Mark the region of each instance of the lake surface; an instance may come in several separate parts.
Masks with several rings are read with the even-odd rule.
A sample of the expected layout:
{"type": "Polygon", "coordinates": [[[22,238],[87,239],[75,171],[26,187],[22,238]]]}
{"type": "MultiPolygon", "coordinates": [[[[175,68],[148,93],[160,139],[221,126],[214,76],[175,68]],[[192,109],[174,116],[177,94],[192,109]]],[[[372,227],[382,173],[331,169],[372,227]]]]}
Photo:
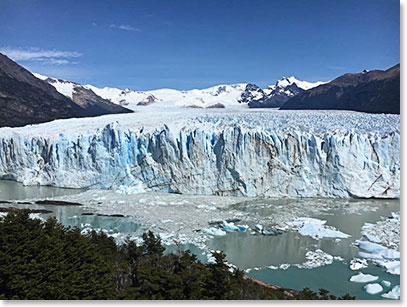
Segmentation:
{"type": "MultiPolygon", "coordinates": [[[[349,270],[349,260],[358,256],[359,249],[353,242],[361,237],[361,229],[365,222],[375,223],[395,212],[400,211],[400,200],[341,200],[319,199],[300,200],[280,199],[249,199],[232,204],[229,209],[245,213],[249,216],[260,216],[264,218],[270,217],[271,225],[280,212],[285,215],[284,211],[300,212],[305,203],[314,203],[312,217],[327,221],[327,225],[332,226],[352,237],[339,240],[331,239],[317,239],[307,236],[302,236],[298,232],[289,230],[278,236],[270,236],[256,235],[251,231],[244,233],[228,233],[224,236],[214,237],[206,242],[207,248],[215,250],[223,250],[227,255],[227,260],[241,269],[247,270],[247,274],[259,280],[285,287],[300,290],[307,286],[316,291],[320,288],[329,289],[335,296],[349,293],[360,299],[382,299],[380,294],[387,292],[394,286],[400,283],[400,276],[388,274],[384,270],[369,262],[369,267],[360,271],[379,276],[378,282],[386,279],[392,283],[391,288],[385,288],[383,292],[377,295],[369,295],[362,289],[365,284],[349,282],[350,277],[359,272],[349,270]],[[298,264],[302,264],[307,260],[305,256],[307,251],[313,251],[320,249],[329,254],[338,258],[330,264],[310,269],[297,267],[298,264]],[[283,264],[287,265],[283,268],[277,268],[283,264]],[[270,270],[270,266],[276,267],[270,270]]],[[[62,223],[67,226],[78,227],[85,231],[90,228],[107,230],[108,234],[115,236],[140,236],[140,225],[135,218],[94,215],[82,215],[94,212],[90,208],[83,206],[44,206],[19,204],[14,206],[21,208],[43,208],[53,211],[49,214],[42,214],[41,217],[54,216],[62,223]]],[[[0,200],[42,199],[56,197],[75,196],[84,190],[68,189],[40,186],[27,186],[11,181],[0,181],[0,200]]],[[[206,252],[191,244],[184,245],[197,255],[201,261],[206,261],[206,252]]],[[[1,207],[7,207],[11,204],[0,204],[1,207]]]]}

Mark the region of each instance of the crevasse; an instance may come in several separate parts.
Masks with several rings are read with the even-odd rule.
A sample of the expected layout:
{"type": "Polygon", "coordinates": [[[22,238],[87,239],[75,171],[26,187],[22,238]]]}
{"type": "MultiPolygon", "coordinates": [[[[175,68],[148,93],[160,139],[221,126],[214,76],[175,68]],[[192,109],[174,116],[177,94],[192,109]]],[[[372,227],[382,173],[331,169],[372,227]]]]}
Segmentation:
{"type": "Polygon", "coordinates": [[[267,129],[258,129],[235,125],[227,126],[222,129],[210,129],[198,126],[177,128],[170,128],[165,125],[153,131],[124,128],[115,122],[89,134],[63,135],[51,138],[26,136],[17,130],[0,137],[0,178],[16,180],[27,185],[49,185],[61,187],[115,189],[125,191],[161,191],[188,194],[204,194],[238,196],[297,197],[363,197],[398,198],[400,194],[400,136],[398,130],[385,135],[350,132],[345,133],[327,132],[318,135],[299,131],[284,132],[267,129]]]}

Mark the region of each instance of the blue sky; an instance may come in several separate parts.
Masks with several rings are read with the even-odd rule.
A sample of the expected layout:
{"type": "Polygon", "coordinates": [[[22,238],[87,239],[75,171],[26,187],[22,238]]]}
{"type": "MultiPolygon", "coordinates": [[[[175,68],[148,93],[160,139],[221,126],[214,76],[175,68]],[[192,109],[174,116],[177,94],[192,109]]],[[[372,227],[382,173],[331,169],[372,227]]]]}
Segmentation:
{"type": "Polygon", "coordinates": [[[0,5],[0,50],[33,72],[99,86],[108,86],[146,90],[165,87],[180,89],[202,88],[224,83],[252,82],[264,87],[282,77],[293,75],[300,79],[310,81],[329,80],[347,72],[358,72],[364,69],[384,69],[400,62],[400,4],[398,0],[299,0],[229,1],[223,0],[188,1],[174,0],[150,1],[110,0],[79,1],[17,0],[1,0],[0,5]]]}

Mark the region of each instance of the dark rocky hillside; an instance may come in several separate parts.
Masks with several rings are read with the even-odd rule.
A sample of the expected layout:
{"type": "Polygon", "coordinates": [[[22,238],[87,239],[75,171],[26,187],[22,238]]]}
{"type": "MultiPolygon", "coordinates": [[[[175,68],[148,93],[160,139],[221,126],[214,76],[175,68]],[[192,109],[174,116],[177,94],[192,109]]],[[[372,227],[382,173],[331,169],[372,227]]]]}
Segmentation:
{"type": "Polygon", "coordinates": [[[345,74],[328,83],[319,86],[306,91],[288,100],[280,109],[284,110],[291,109],[349,110],[373,113],[387,113],[400,114],[400,63],[385,71],[380,70],[366,71],[355,74],[345,74]]]}
{"type": "Polygon", "coordinates": [[[61,79],[48,78],[43,81],[45,81],[52,85],[55,83],[67,83],[72,85],[73,89],[72,95],[72,99],[76,104],[85,109],[86,116],[96,116],[108,114],[125,113],[131,113],[132,111],[126,108],[116,104],[109,100],[103,98],[99,96],[91,90],[77,83],[70,81],[61,80],[61,79]]]}
{"type": "Polygon", "coordinates": [[[60,119],[76,117],[96,116],[111,113],[115,113],[132,112],[120,106],[110,106],[111,102],[106,106],[84,103],[80,105],[61,94],[51,85],[35,77],[33,74],[4,55],[0,53],[0,127],[8,126],[11,127],[23,126],[29,124],[35,124],[60,119]]]}

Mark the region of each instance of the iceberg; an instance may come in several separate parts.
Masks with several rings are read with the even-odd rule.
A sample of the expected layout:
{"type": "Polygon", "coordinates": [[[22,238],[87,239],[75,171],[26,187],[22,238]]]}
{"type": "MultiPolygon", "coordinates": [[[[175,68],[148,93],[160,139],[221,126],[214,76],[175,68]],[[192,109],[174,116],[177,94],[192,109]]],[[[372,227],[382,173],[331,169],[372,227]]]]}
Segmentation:
{"type": "Polygon", "coordinates": [[[391,261],[381,260],[375,260],[375,263],[379,266],[386,269],[386,272],[393,275],[400,275],[400,261],[398,260],[391,261]]]}
{"type": "Polygon", "coordinates": [[[380,258],[387,259],[400,259],[400,252],[393,249],[390,249],[386,247],[379,244],[367,241],[356,240],[357,244],[358,242],[359,248],[360,248],[368,252],[368,253],[363,252],[359,252],[360,256],[365,258],[380,259],[380,258]]]}
{"type": "Polygon", "coordinates": [[[384,290],[383,289],[381,285],[377,283],[372,283],[374,284],[369,284],[363,287],[364,290],[369,294],[374,295],[379,293],[384,290]]]}
{"type": "Polygon", "coordinates": [[[365,283],[378,280],[378,278],[380,277],[369,274],[358,273],[358,274],[351,276],[350,279],[351,282],[364,283],[365,283]]]}
{"type": "Polygon", "coordinates": [[[382,294],[381,296],[385,298],[392,299],[400,299],[400,285],[396,285],[392,290],[387,293],[382,294]]]}
{"type": "Polygon", "coordinates": [[[386,280],[382,280],[384,281],[381,281],[381,285],[385,287],[390,287],[391,286],[391,282],[386,280]]]}
{"type": "Polygon", "coordinates": [[[212,227],[208,228],[203,229],[203,232],[210,235],[215,236],[222,236],[226,235],[226,232],[218,228],[212,227]]]}
{"type": "Polygon", "coordinates": [[[380,239],[373,235],[371,235],[366,233],[362,235],[368,240],[368,241],[376,243],[380,243],[381,242],[380,239]]]}
{"type": "Polygon", "coordinates": [[[255,231],[260,232],[258,233],[262,233],[264,228],[262,225],[258,224],[257,223],[254,227],[255,231]]]}
{"type": "Polygon", "coordinates": [[[232,222],[228,223],[227,221],[223,221],[220,225],[226,232],[238,232],[240,231],[239,227],[238,227],[232,222]]]}
{"type": "Polygon", "coordinates": [[[247,225],[237,225],[237,226],[239,230],[237,231],[242,232],[246,232],[249,228],[249,226],[247,225]]]}
{"type": "Polygon", "coordinates": [[[306,236],[310,236],[315,239],[326,238],[347,238],[351,236],[338,230],[333,227],[325,225],[326,221],[313,218],[301,217],[285,224],[292,227],[298,231],[301,235],[306,236]]]}
{"type": "Polygon", "coordinates": [[[152,191],[227,196],[266,197],[400,198],[400,119],[399,115],[368,114],[349,112],[295,111],[235,112],[195,111],[167,113],[156,111],[104,116],[95,118],[57,120],[52,122],[18,128],[0,128],[0,179],[11,179],[29,185],[46,185],[73,188],[86,188],[119,190],[125,193],[135,193],[152,191]]]}

